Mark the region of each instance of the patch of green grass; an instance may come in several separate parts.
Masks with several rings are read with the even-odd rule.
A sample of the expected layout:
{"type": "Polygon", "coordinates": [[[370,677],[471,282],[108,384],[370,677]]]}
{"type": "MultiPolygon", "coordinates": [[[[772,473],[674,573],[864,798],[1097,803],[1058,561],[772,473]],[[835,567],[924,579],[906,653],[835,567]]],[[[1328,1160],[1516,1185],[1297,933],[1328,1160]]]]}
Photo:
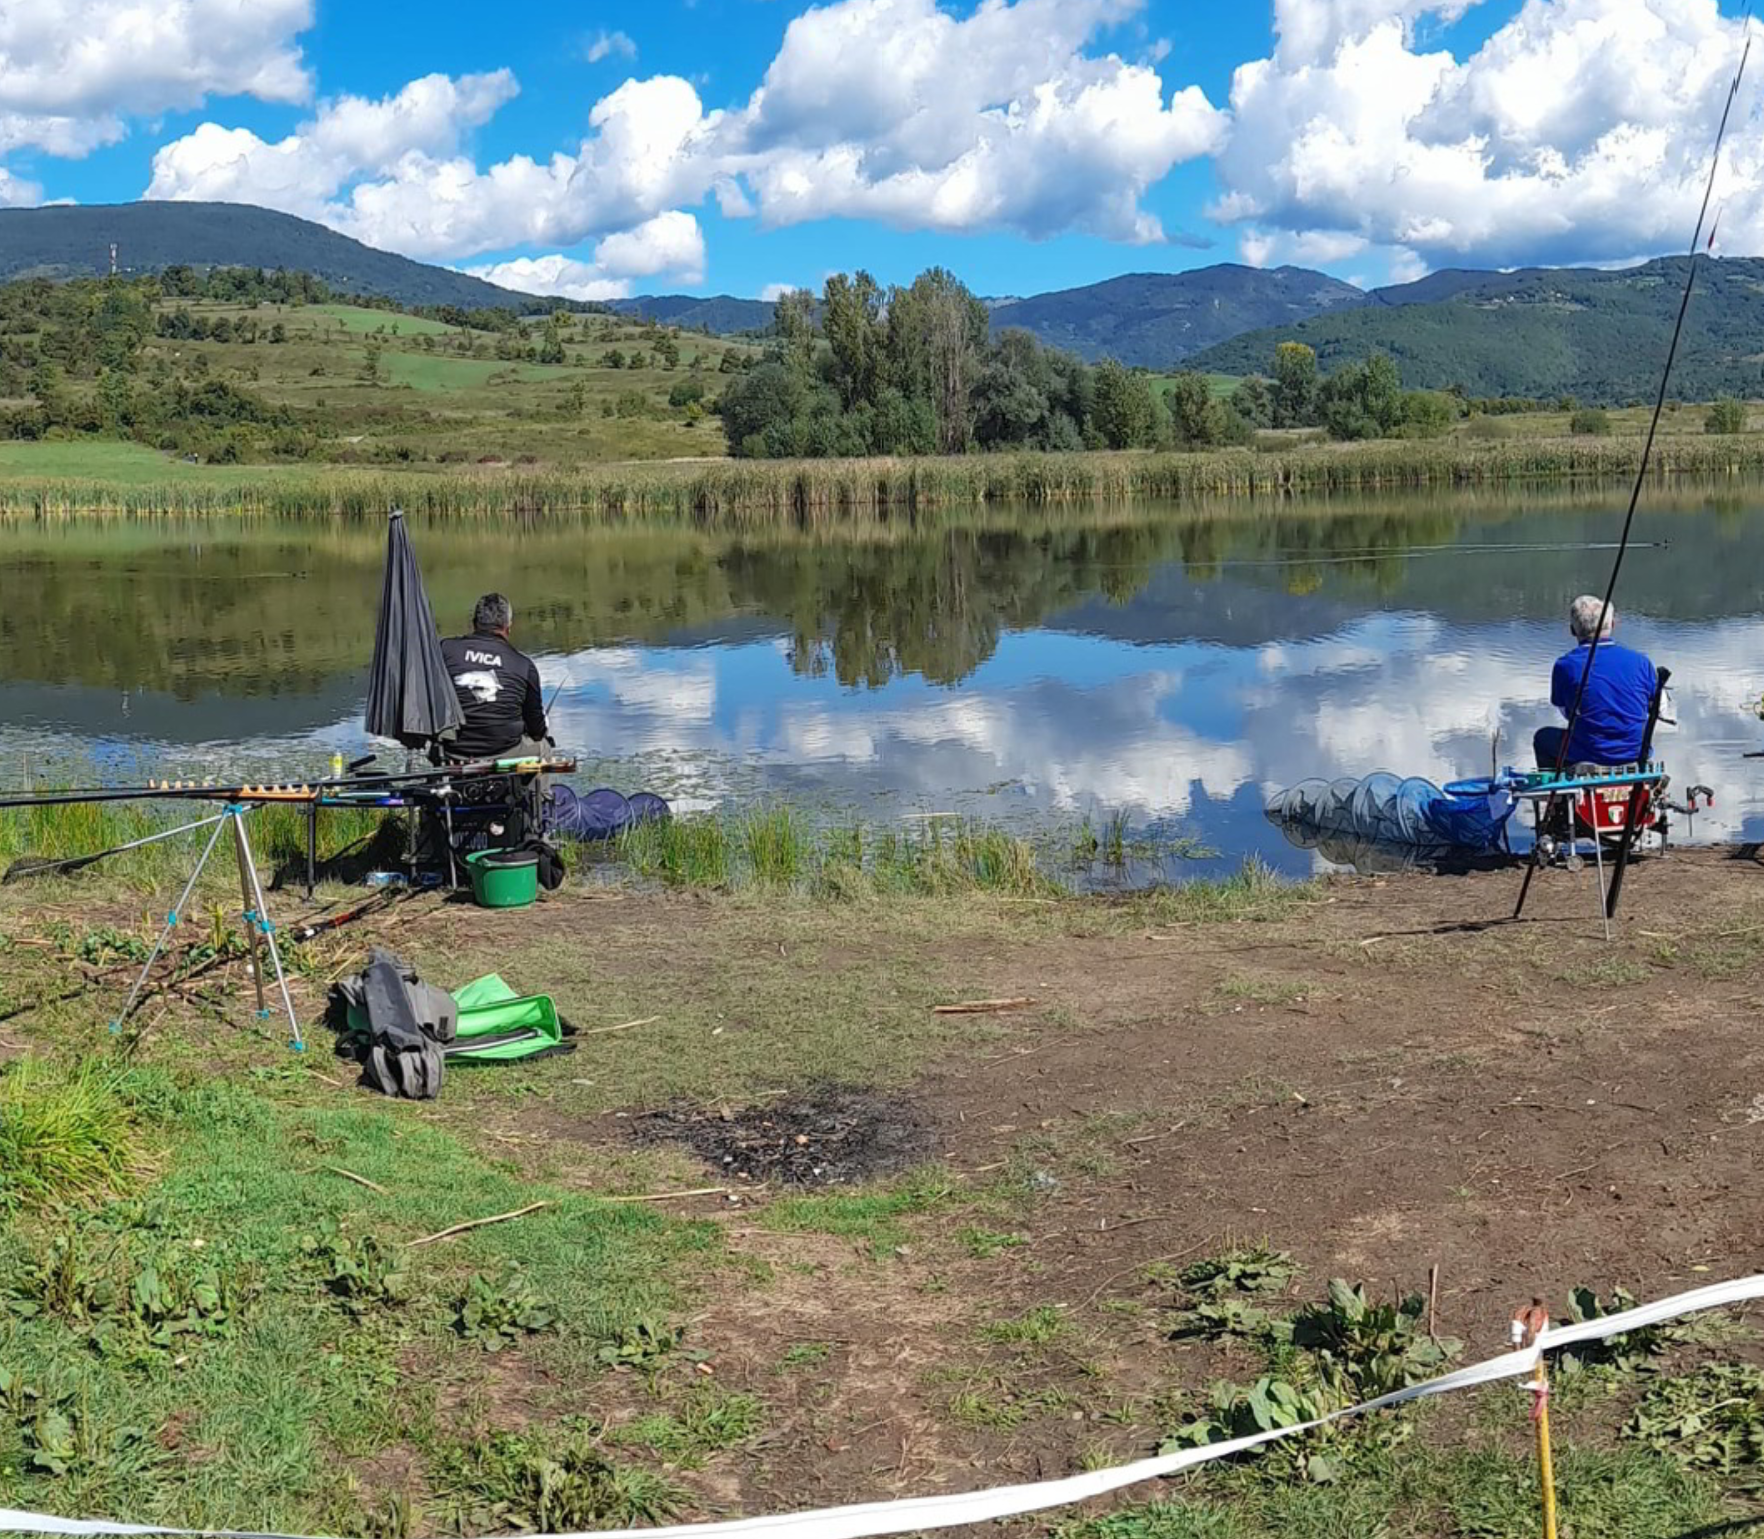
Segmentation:
{"type": "Polygon", "coordinates": [[[996,1345],[1042,1346],[1050,1343],[1065,1331],[1068,1323],[1061,1308],[1052,1304],[1035,1307],[1016,1317],[985,1323],[978,1332],[983,1341],[996,1345]]]}
{"type": "Polygon", "coordinates": [[[290,312],[302,323],[309,323],[317,330],[334,329],[353,336],[381,333],[388,337],[429,335],[439,337],[456,335],[459,329],[442,322],[412,315],[343,303],[301,305],[290,312]]]}
{"type": "Polygon", "coordinates": [[[764,1424],[763,1408],[753,1395],[705,1389],[689,1394],[678,1408],[649,1413],[608,1432],[608,1440],[616,1445],[644,1448],[668,1462],[687,1468],[697,1468],[710,1455],[736,1446],[756,1434],[764,1424]]]}
{"type": "MultiPolygon", "coordinates": [[[[1712,1531],[1724,1512],[1718,1489],[1710,1482],[1683,1470],[1669,1459],[1632,1449],[1609,1451],[1570,1447],[1557,1454],[1556,1470],[1560,1530],[1576,1539],[1685,1539],[1699,1531],[1712,1531]]],[[[1539,1531],[1538,1477],[1534,1459],[1488,1450],[1449,1455],[1444,1459],[1443,1502],[1459,1532],[1469,1539],[1512,1539],[1539,1531]]]]}
{"type": "Polygon", "coordinates": [[[966,1227],[958,1230],[956,1238],[959,1244],[975,1259],[991,1259],[1007,1250],[1024,1246],[1029,1243],[1026,1235],[1014,1232],[1008,1233],[976,1227],[966,1227]]]}
{"type": "Polygon", "coordinates": [[[688,816],[635,825],[620,836],[617,847],[620,856],[638,876],[659,880],[667,886],[692,890],[721,889],[730,883],[733,863],[728,832],[720,819],[702,816],[688,816]]]}
{"type": "Polygon", "coordinates": [[[1314,993],[1314,985],[1303,981],[1244,976],[1232,976],[1222,981],[1215,990],[1221,998],[1267,1005],[1286,1005],[1301,1002],[1314,993]]]}
{"type": "Polygon", "coordinates": [[[1217,880],[1192,882],[1162,890],[1146,902],[1154,921],[1166,923],[1209,923],[1275,920],[1285,918],[1316,897],[1316,884],[1286,880],[1254,856],[1248,858],[1234,874],[1217,880]]]}
{"type": "Polygon", "coordinates": [[[25,1057],[0,1076],[0,1209],[37,1208],[75,1201],[89,1201],[127,1187],[139,1170],[140,1147],[129,1109],[117,1091],[118,1074],[113,1070],[89,1061],[71,1070],[54,1067],[35,1057],[25,1057]]]}
{"type": "Polygon", "coordinates": [[[427,1478],[447,1527],[456,1533],[546,1532],[655,1525],[677,1513],[683,1497],[669,1482],[649,1471],[615,1465],[596,1445],[592,1425],[572,1418],[555,1429],[536,1428],[526,1433],[503,1431],[444,1448],[428,1463],[427,1478]]]}
{"type": "MultiPolygon", "coordinates": [[[[1219,1469],[1191,1476],[1179,1496],[1061,1525],[1054,1539],[1393,1539],[1397,1535],[1452,1535],[1462,1539],[1532,1539],[1541,1529],[1536,1463],[1531,1457],[1483,1449],[1442,1454],[1412,1441],[1375,1452],[1334,1485],[1301,1484],[1272,1479],[1258,1468],[1219,1469]]],[[[1596,1451],[1569,1445],[1557,1456],[1558,1500],[1562,1534],[1578,1539],[1687,1539],[1726,1532],[1719,1490],[1710,1482],[1684,1473],[1659,1456],[1596,1451]]]]}
{"type": "Polygon", "coordinates": [[[689,816],[635,828],[620,838],[619,853],[635,874],[675,887],[694,889],[741,888],[801,892],[841,900],[907,895],[947,895],[982,891],[1018,896],[1045,895],[1061,890],[1029,841],[1000,828],[966,819],[936,819],[907,830],[858,824],[817,826],[789,807],[770,807],[717,815],[689,816]]]}
{"type": "Polygon", "coordinates": [[[901,1220],[928,1212],[950,1198],[954,1190],[941,1171],[929,1168],[887,1187],[856,1192],[782,1198],[766,1209],[767,1224],[782,1231],[813,1232],[865,1241],[874,1256],[888,1255],[907,1243],[909,1235],[901,1220]]]}
{"type": "Polygon", "coordinates": [[[1627,987],[1644,981],[1653,975],[1654,970],[1644,963],[1622,955],[1602,955],[1592,961],[1563,968],[1557,975],[1558,979],[1575,987],[1616,988],[1627,987]]]}
{"type": "Polygon", "coordinates": [[[830,1359],[832,1349],[830,1343],[819,1341],[805,1341],[791,1344],[779,1361],[779,1369],[787,1371],[822,1365],[830,1359]]]}
{"type": "MultiPolygon", "coordinates": [[[[521,1275],[556,1311],[554,1331],[498,1333],[548,1389],[536,1409],[549,1423],[591,1401],[609,1342],[676,1309],[695,1260],[715,1253],[714,1230],[522,1179],[506,1163],[486,1160],[408,1107],[343,1098],[303,1076],[242,1082],[148,1067],[129,1070],[109,1092],[163,1153],[164,1173],[138,1195],[107,1202],[81,1218],[79,1255],[65,1266],[55,1247],[59,1231],[28,1222],[12,1229],[9,1269],[59,1279],[32,1294],[57,1303],[7,1320],[5,1371],[33,1389],[30,1433],[62,1468],[5,1466],[0,1487],[10,1504],[195,1526],[354,1533],[367,1521],[351,1478],[354,1464],[404,1442],[429,1461],[496,1472],[486,1488],[430,1476],[430,1486],[462,1510],[504,1511],[470,1532],[537,1524],[543,1488],[547,1527],[654,1521],[672,1506],[647,1473],[621,1470],[582,1443],[556,1438],[467,1456],[439,1402],[450,1386],[466,1404],[495,1370],[477,1342],[457,1335],[448,1303],[468,1292],[471,1277],[521,1275]],[[550,1205],[521,1219],[413,1250],[403,1241],[540,1200],[550,1205]],[[379,1184],[374,1192],[326,1172],[333,1163],[379,1184]],[[129,1303],[99,1304],[98,1284],[109,1277],[129,1303]]],[[[0,1450],[27,1434],[0,1417],[0,1450]]]]}
{"type": "Polygon", "coordinates": [[[797,814],[787,807],[779,806],[754,810],[742,816],[737,825],[737,838],[739,851],[754,882],[761,887],[790,888],[803,880],[807,863],[811,857],[811,835],[797,814]]]}
{"type": "Polygon", "coordinates": [[[1070,1393],[1056,1387],[1027,1390],[1000,1380],[992,1380],[983,1387],[971,1386],[954,1394],[948,1402],[948,1412],[954,1423],[968,1428],[1004,1431],[1013,1430],[1034,1419],[1070,1409],[1076,1402],[1070,1393]]]}

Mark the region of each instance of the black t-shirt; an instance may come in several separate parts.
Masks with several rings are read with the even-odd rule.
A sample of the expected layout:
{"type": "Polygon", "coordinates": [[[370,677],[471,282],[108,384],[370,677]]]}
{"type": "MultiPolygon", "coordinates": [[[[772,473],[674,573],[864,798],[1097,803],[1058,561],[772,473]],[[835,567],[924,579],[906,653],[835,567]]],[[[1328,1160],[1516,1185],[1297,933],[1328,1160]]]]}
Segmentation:
{"type": "Polygon", "coordinates": [[[516,747],[524,736],[540,741],[547,736],[541,685],[536,663],[500,636],[475,634],[443,640],[442,652],[466,721],[452,742],[452,752],[460,758],[486,758],[501,755],[516,747]]]}

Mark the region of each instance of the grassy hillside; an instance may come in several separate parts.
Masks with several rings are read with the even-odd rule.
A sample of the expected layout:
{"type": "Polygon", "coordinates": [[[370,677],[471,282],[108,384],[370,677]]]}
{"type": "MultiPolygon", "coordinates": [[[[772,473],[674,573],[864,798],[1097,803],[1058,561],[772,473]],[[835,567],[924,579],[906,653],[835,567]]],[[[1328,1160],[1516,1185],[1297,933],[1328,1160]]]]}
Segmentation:
{"type": "MultiPolygon", "coordinates": [[[[670,392],[692,382],[714,399],[722,358],[743,359],[755,350],[742,344],[679,334],[672,369],[655,352],[656,342],[671,331],[613,317],[584,317],[562,326],[565,362],[551,365],[497,355],[535,344],[544,331],[537,321],[512,334],[490,334],[343,305],[291,309],[285,319],[289,342],[279,347],[194,343],[224,377],[238,378],[265,398],[335,420],[338,428],[322,458],[341,463],[409,461],[543,463],[565,467],[598,460],[720,456],[726,451],[718,422],[699,408],[669,406],[670,392]]],[[[210,314],[242,313],[222,305],[193,307],[210,314]]]]}
{"type": "Polygon", "coordinates": [[[1187,272],[1131,274],[1084,287],[994,304],[992,329],[1022,328],[1048,344],[1092,360],[1110,356],[1124,363],[1158,369],[1169,368],[1243,331],[1295,322],[1328,310],[1365,303],[1363,291],[1323,274],[1298,268],[1256,269],[1233,264],[1222,264],[1187,272]]]}
{"type": "Polygon", "coordinates": [[[110,245],[116,243],[118,270],[132,273],[155,272],[175,265],[277,269],[310,272],[335,288],[353,293],[385,295],[406,304],[521,307],[532,298],[454,271],[375,249],[312,222],[271,210],[237,203],[140,202],[115,205],[66,206],[0,210],[0,279],[35,276],[62,278],[99,276],[110,272],[110,245]]]}
{"type": "MultiPolygon", "coordinates": [[[[1617,405],[1653,396],[1685,280],[1685,257],[1655,261],[1627,271],[1531,270],[1502,275],[1443,273],[1376,297],[1373,303],[1235,337],[1189,360],[1194,367],[1226,373],[1267,372],[1276,342],[1296,339],[1314,348],[1325,371],[1381,351],[1396,360],[1406,387],[1443,389],[1459,385],[1470,396],[1576,397],[1585,402],[1617,405]]],[[[1703,400],[1722,394],[1757,395],[1764,377],[1764,260],[1746,258],[1702,263],[1673,382],[1678,399],[1703,400]]]]}
{"type": "MultiPolygon", "coordinates": [[[[182,424],[199,433],[147,443],[210,460],[228,460],[233,439],[246,458],[297,459],[340,465],[539,465],[568,469],[591,461],[717,457],[726,451],[717,419],[706,410],[728,376],[756,351],[750,344],[720,341],[607,315],[536,317],[488,330],[348,303],[243,303],[161,298],[147,306],[146,335],[131,374],[136,400],[165,400],[170,388],[194,392],[223,387],[254,406],[258,422],[204,428],[193,407],[182,424]],[[539,363],[549,331],[557,336],[556,361],[539,363]]],[[[63,366],[52,388],[88,405],[101,425],[103,376],[63,366]]],[[[0,385],[0,405],[24,409],[45,386],[39,370],[0,385]]],[[[82,441],[58,446],[78,459],[123,447],[82,441]]],[[[33,339],[51,357],[58,346],[56,328],[45,325],[33,339]]],[[[12,323],[19,329],[34,324],[28,315],[12,323]]]]}

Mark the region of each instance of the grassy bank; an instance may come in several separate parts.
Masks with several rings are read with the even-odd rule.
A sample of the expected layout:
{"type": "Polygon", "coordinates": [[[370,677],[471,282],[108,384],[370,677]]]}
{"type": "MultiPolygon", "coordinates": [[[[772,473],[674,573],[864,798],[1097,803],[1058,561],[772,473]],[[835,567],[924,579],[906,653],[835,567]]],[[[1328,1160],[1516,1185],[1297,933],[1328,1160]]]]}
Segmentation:
{"type": "MultiPolygon", "coordinates": [[[[1640,440],[1560,437],[1345,444],[1300,443],[1280,450],[996,455],[907,460],[731,461],[606,465],[573,472],[474,467],[443,470],[365,471],[299,466],[234,467],[177,465],[150,451],[117,445],[89,475],[70,468],[58,445],[8,450],[0,459],[0,514],[15,517],[231,513],[279,516],[369,516],[397,504],[417,513],[500,517],[565,514],[610,522],[651,519],[733,528],[822,523],[997,504],[1032,507],[1273,496],[1619,478],[1635,474],[1640,440]]],[[[1661,480],[1764,474],[1764,435],[1684,435],[1661,440],[1651,470],[1661,480]]]]}
{"type": "MultiPolygon", "coordinates": [[[[321,943],[325,966],[296,983],[314,1042],[303,1060],[251,1031],[243,971],[213,974],[204,998],[160,996],[149,1028],[120,1052],[96,1000],[57,998],[80,938],[53,940],[73,887],[43,901],[0,889],[0,993],[39,989],[45,1001],[0,1031],[0,1504],[73,1516],[384,1539],[608,1528],[794,1511],[1058,1477],[1328,1409],[1498,1353],[1510,1309],[1535,1293],[1562,1319],[1576,1288],[1653,1298],[1758,1265],[1744,1058],[1755,1022],[1733,983],[1759,961],[1758,895],[1735,861],[1687,858],[1637,872],[1656,917],[1606,943],[1573,886],[1539,891],[1546,928],[1478,924],[1512,889],[1508,878],[1342,883],[1247,913],[1222,885],[1178,912],[1172,896],[1024,903],[964,890],[854,908],[766,885],[725,897],[565,892],[538,909],[493,915],[419,899],[321,943]],[[491,969],[546,988],[583,1032],[573,1055],[448,1074],[439,1100],[416,1106],[366,1094],[319,1046],[322,983],[387,944],[437,982],[491,969]],[[732,1162],[811,1144],[839,1170],[829,1181],[731,1171],[732,1162]],[[847,1123],[796,1120],[832,1082],[853,1092],[847,1123]],[[934,1005],[1011,996],[1020,1009],[941,1015],[934,1005]],[[1735,949],[1714,974],[1690,950],[1720,932],[1735,949]],[[727,1161],[677,1134],[738,1138],[727,1161]],[[1554,1052],[1538,1053],[1537,1020],[1558,1023],[1554,1052]],[[1505,1153],[1488,1131],[1524,1129],[1505,1153]]],[[[1526,1539],[1538,1531],[1537,1481],[1526,1397],[1506,1383],[1364,1420],[1112,1501],[1005,1523],[1001,1539],[1526,1539]]],[[[1559,1359],[1552,1403],[1561,1505],[1575,1539],[1673,1539],[1747,1533],[1758,1523],[1764,1392],[1756,1330],[1721,1312],[1559,1359]]],[[[87,881],[79,923],[125,923],[132,895],[87,881]]],[[[726,829],[738,868],[786,836],[762,820],[726,829]]]]}
{"type": "MultiPolygon", "coordinates": [[[[638,827],[606,845],[562,845],[567,863],[616,881],[628,878],[676,890],[810,895],[838,900],[985,892],[1025,898],[1056,897],[1083,886],[1147,886],[1161,881],[1181,862],[1207,853],[1182,837],[1157,840],[1133,834],[1124,818],[1049,825],[1030,836],[989,822],[956,816],[916,818],[895,824],[859,820],[825,821],[782,803],[680,817],[638,827]]],[[[41,806],[0,812],[0,871],[16,862],[72,860],[125,846],[216,814],[212,804],[132,802],[41,806]]],[[[140,892],[163,890],[186,877],[206,836],[199,830],[117,854],[83,873],[45,874],[34,881],[72,881],[140,892]]],[[[396,863],[407,837],[401,815],[333,808],[320,817],[318,857],[321,868],[396,863]]],[[[267,872],[297,873],[305,868],[306,821],[298,808],[273,804],[257,808],[247,825],[255,852],[267,872]]],[[[1201,890],[1270,901],[1287,885],[1253,860],[1225,879],[1199,869],[1201,890]]],[[[231,881],[230,855],[210,873],[223,891],[231,881]]]]}

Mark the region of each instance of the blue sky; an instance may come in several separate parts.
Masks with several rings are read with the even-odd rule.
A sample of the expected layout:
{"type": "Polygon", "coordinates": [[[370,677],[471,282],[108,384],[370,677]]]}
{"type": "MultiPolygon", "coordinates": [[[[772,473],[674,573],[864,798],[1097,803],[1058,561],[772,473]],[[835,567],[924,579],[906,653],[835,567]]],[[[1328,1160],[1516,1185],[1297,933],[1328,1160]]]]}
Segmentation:
{"type": "MultiPolygon", "coordinates": [[[[1310,0],[1230,6],[1183,0],[695,0],[571,4],[302,0],[161,0],[156,11],[116,0],[0,0],[0,203],[209,197],[279,206],[382,246],[524,287],[594,297],[672,289],[758,294],[861,265],[892,282],[940,262],[986,294],[1019,294],[1223,260],[1310,265],[1362,283],[1407,278],[1439,266],[1628,260],[1683,246],[1740,32],[1733,8],[1707,0],[1310,0]]],[[[1748,85],[1722,180],[1724,248],[1764,251],[1764,150],[1748,85]]]]}

